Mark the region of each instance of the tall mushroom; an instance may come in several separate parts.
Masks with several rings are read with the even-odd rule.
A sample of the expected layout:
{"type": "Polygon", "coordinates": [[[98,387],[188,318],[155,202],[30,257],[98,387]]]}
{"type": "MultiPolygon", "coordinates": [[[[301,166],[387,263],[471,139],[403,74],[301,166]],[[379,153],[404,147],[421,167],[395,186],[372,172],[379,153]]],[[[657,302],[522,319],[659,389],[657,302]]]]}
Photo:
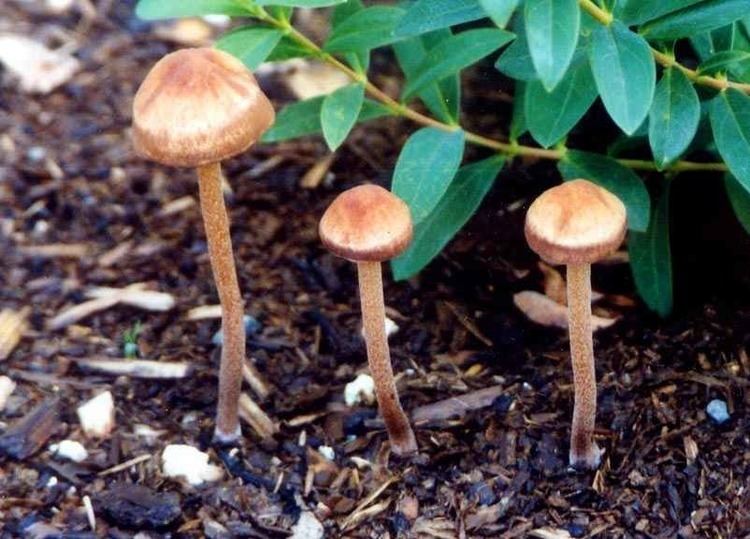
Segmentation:
{"type": "Polygon", "coordinates": [[[409,208],[402,200],[381,187],[373,185],[362,185],[343,192],[329,206],[319,223],[319,235],[324,245],[334,254],[357,263],[363,324],[369,367],[375,383],[376,395],[394,454],[407,455],[417,451],[416,439],[399,399],[393,375],[389,348],[385,331],[385,315],[381,263],[399,255],[407,248],[412,238],[412,223],[409,208]]]}
{"type": "Polygon", "coordinates": [[[139,88],[133,104],[133,142],[138,153],[156,162],[171,166],[197,168],[202,215],[206,232],[210,261],[222,309],[223,344],[219,378],[219,392],[216,424],[214,438],[220,442],[231,442],[239,438],[238,403],[242,378],[242,367],[245,357],[245,330],[243,322],[243,301],[240,293],[231,244],[229,221],[223,198],[220,161],[243,152],[253,144],[274,121],[274,110],[249,70],[231,55],[211,48],[184,49],[167,55],[154,65],[139,88]]]}
{"type": "Polygon", "coordinates": [[[565,264],[567,268],[567,294],[570,347],[574,378],[574,407],[571,432],[570,462],[574,467],[595,469],[600,464],[600,451],[593,439],[595,424],[597,390],[592,338],[590,265],[616,250],[622,244],[626,231],[626,209],[618,198],[606,190],[586,180],[579,179],[548,189],[533,202],[526,215],[525,233],[528,244],[541,258],[552,264],[565,264]]]}

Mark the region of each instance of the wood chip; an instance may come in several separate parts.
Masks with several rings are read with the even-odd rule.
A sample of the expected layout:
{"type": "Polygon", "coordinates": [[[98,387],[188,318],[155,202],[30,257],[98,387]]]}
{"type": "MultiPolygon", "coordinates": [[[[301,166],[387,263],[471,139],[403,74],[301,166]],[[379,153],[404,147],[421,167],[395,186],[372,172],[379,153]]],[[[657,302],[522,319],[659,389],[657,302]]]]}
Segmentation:
{"type": "Polygon", "coordinates": [[[132,359],[89,359],[69,358],[82,368],[117,376],[124,375],[136,378],[151,379],[179,379],[187,377],[192,372],[192,365],[184,362],[167,362],[132,359]]]}
{"type": "Polygon", "coordinates": [[[423,424],[453,418],[460,417],[472,410],[480,409],[491,405],[498,397],[502,395],[504,390],[503,386],[498,385],[465,394],[418,407],[413,410],[411,417],[415,424],[423,424]]]}
{"type": "Polygon", "coordinates": [[[24,333],[28,327],[27,319],[31,311],[30,307],[25,307],[19,311],[15,311],[11,309],[5,309],[0,312],[0,361],[7,359],[19,343],[24,333]]]}
{"type": "Polygon", "coordinates": [[[86,244],[49,244],[45,245],[38,245],[20,246],[16,249],[22,254],[30,257],[51,258],[81,258],[87,256],[89,252],[89,246],[86,244]]]}
{"type": "Polygon", "coordinates": [[[315,189],[322,183],[328,173],[336,155],[332,153],[315,163],[303,176],[300,181],[300,187],[307,189],[315,189]]]}
{"type": "Polygon", "coordinates": [[[196,202],[193,197],[188,195],[189,196],[184,196],[174,200],[164,205],[159,212],[159,216],[166,217],[181,213],[195,206],[196,202]]]}
{"type": "Polygon", "coordinates": [[[272,438],[275,433],[278,432],[278,427],[271,419],[247,393],[242,393],[239,400],[239,412],[240,418],[247,422],[260,437],[264,439],[272,438]]]}
{"type": "Polygon", "coordinates": [[[186,319],[192,321],[199,321],[213,319],[220,319],[222,315],[222,310],[221,305],[207,305],[193,308],[189,310],[186,316],[186,319]]]}

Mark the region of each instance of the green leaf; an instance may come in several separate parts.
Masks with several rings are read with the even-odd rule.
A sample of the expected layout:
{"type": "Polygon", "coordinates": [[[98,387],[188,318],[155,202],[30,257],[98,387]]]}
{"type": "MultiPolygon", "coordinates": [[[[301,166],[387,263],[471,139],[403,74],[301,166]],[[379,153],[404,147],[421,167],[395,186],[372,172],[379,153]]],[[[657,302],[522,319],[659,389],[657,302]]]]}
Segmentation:
{"type": "Polygon", "coordinates": [[[287,36],[283,36],[280,41],[268,57],[266,61],[274,62],[287,60],[297,58],[302,58],[311,56],[311,51],[292,40],[287,36]]]}
{"type": "Polygon", "coordinates": [[[321,110],[321,124],[324,138],[331,151],[335,151],[345,139],[356,122],[362,107],[364,99],[364,86],[356,83],[338,89],[324,98],[321,110]]]}
{"type": "Polygon", "coordinates": [[[293,8],[289,6],[273,6],[268,8],[269,13],[275,18],[284,20],[289,21],[293,13],[293,8]]]}
{"type": "Polygon", "coordinates": [[[416,0],[409,8],[395,31],[396,36],[410,37],[468,22],[483,18],[486,14],[477,0],[416,0]]]}
{"type": "Polygon", "coordinates": [[[665,15],[705,0],[625,0],[618,5],[615,15],[618,19],[630,26],[635,25],[639,25],[665,15]]]}
{"type": "Polygon", "coordinates": [[[435,81],[440,80],[478,61],[496,50],[513,39],[514,35],[503,30],[497,29],[478,29],[461,32],[446,39],[428,51],[421,64],[415,71],[413,78],[405,86],[402,97],[407,98],[416,94],[426,86],[435,81]]]}
{"type": "Polygon", "coordinates": [[[725,188],[736,217],[746,232],[750,235],[750,193],[730,174],[725,174],[725,188]]]}
{"type": "Polygon", "coordinates": [[[324,47],[327,52],[348,52],[362,50],[369,50],[401,40],[402,36],[395,36],[393,32],[405,13],[403,9],[387,6],[376,5],[359,11],[344,20],[334,29],[324,47]]]}
{"type": "Polygon", "coordinates": [[[710,103],[709,115],[716,145],[721,156],[728,166],[731,172],[746,189],[750,190],[750,97],[735,89],[730,89],[718,94],[710,103]]]}
{"type": "MultiPolygon", "coordinates": [[[[442,121],[450,123],[456,123],[459,115],[459,106],[460,82],[457,74],[448,77],[436,83],[427,86],[419,92],[418,96],[432,113],[442,121]]],[[[446,29],[429,34],[408,39],[394,44],[393,48],[397,59],[405,75],[407,80],[411,79],[422,62],[430,46],[428,42],[434,40],[433,36],[440,40],[448,39],[452,34],[450,30],[446,29]]]]}
{"type": "Polygon", "coordinates": [[[642,37],[632,32],[620,22],[616,21],[608,26],[600,26],[593,31],[590,50],[590,60],[597,87],[608,112],[617,125],[627,134],[631,134],[639,127],[646,117],[651,106],[655,87],[655,64],[650,48],[642,37]]]}
{"type": "Polygon", "coordinates": [[[532,61],[525,32],[521,31],[510,45],[500,56],[495,64],[496,69],[507,76],[518,80],[529,81],[537,79],[538,77],[532,61]]]}
{"type": "Polygon", "coordinates": [[[460,169],[452,183],[431,213],[421,222],[415,226],[414,235],[411,245],[402,255],[392,261],[392,271],[396,280],[406,279],[416,274],[441,252],[445,246],[465,224],[476,211],[481,202],[492,186],[504,163],[504,157],[495,156],[488,159],[465,166],[460,169]]]}
{"type": "Polygon", "coordinates": [[[481,5],[486,13],[499,28],[505,28],[514,11],[518,7],[519,0],[479,0],[480,5],[481,5]]]}
{"type": "Polygon", "coordinates": [[[686,150],[696,134],[700,118],[700,102],[697,94],[692,84],[682,72],[674,68],[669,68],[664,70],[662,78],[656,89],[655,95],[649,115],[649,140],[655,161],[660,168],[664,168],[671,162],[676,159],[686,150]]]}
{"type": "MultiPolygon", "coordinates": [[[[296,102],[286,106],[278,113],[274,125],[262,136],[262,141],[267,143],[283,141],[303,136],[317,134],[322,131],[321,120],[321,112],[324,96],[313,98],[296,102]]],[[[363,122],[389,115],[389,111],[377,103],[369,100],[365,100],[356,122],[363,122]]]]}
{"type": "Polygon", "coordinates": [[[527,40],[535,69],[544,86],[548,91],[552,91],[563,77],[569,66],[574,54],[578,40],[581,19],[578,0],[525,0],[525,7],[524,16],[527,40]]]}
{"type": "Polygon", "coordinates": [[[664,189],[655,207],[648,230],[644,232],[631,232],[628,241],[628,246],[631,269],[636,286],[641,297],[648,307],[663,317],[669,315],[673,306],[672,268],[669,225],[669,195],[670,191],[669,180],[666,180],[664,189]]]}
{"type": "Polygon", "coordinates": [[[528,131],[525,113],[525,87],[527,83],[523,81],[516,81],[512,115],[509,133],[509,137],[511,141],[517,141],[519,137],[528,131]]]}
{"type": "Polygon", "coordinates": [[[251,69],[255,69],[268,58],[279,43],[283,35],[281,31],[273,29],[247,26],[235,29],[224,35],[214,45],[219,49],[229,53],[241,60],[247,66],[251,69]]]}
{"type": "Polygon", "coordinates": [[[454,177],[463,157],[464,145],[464,132],[459,129],[448,132],[428,127],[415,132],[405,144],[397,161],[391,190],[409,205],[414,222],[418,223],[430,214],[446,191],[454,177]]]}
{"type": "Polygon", "coordinates": [[[254,0],[259,5],[268,5],[283,6],[309,8],[317,8],[331,6],[345,2],[348,0],[254,0]]]}
{"type": "Polygon", "coordinates": [[[672,40],[699,34],[731,23],[746,16],[749,8],[747,0],[708,0],[665,16],[647,24],[641,28],[641,34],[649,40],[672,40]]]}
{"type": "Polygon", "coordinates": [[[711,75],[719,73],[730,73],[739,77],[744,76],[750,69],[750,52],[738,50],[728,50],[719,52],[713,55],[705,61],[701,63],[698,70],[699,74],[706,74],[711,75]]]}
{"type": "Polygon", "coordinates": [[[597,97],[597,93],[590,67],[586,61],[575,62],[563,79],[552,92],[547,92],[540,81],[531,81],[526,84],[526,90],[524,99],[526,120],[529,130],[536,141],[546,148],[554,144],[563,138],[585,114],[597,97]]]}
{"type": "MultiPolygon", "coordinates": [[[[347,2],[336,6],[331,17],[331,26],[334,30],[339,26],[347,19],[365,8],[361,0],[350,0],[347,2]]],[[[365,73],[369,66],[369,62],[370,58],[369,51],[365,49],[355,52],[349,52],[344,55],[346,60],[352,68],[361,73],[365,73]]]]}
{"type": "Polygon", "coordinates": [[[219,14],[233,16],[249,16],[248,3],[241,0],[181,0],[177,1],[157,0],[139,0],[136,7],[135,12],[138,17],[145,20],[154,20],[219,14]]]}
{"type": "Polygon", "coordinates": [[[558,169],[566,180],[581,178],[587,179],[608,190],[620,198],[627,208],[628,225],[631,230],[644,231],[648,228],[650,209],[650,200],[649,195],[642,181],[636,174],[613,159],[602,155],[578,151],[569,150],[563,159],[558,164],[558,169]]]}

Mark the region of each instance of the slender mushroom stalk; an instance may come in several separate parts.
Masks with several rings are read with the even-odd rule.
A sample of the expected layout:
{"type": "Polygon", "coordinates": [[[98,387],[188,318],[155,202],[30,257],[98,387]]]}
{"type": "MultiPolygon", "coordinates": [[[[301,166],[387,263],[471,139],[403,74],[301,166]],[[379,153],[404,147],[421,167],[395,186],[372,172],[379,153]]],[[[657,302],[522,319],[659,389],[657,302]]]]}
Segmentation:
{"type": "Polygon", "coordinates": [[[539,196],[529,208],[526,218],[525,234],[530,247],[546,261],[552,264],[565,264],[567,268],[567,294],[570,346],[574,380],[574,407],[571,431],[570,462],[573,467],[594,469],[599,466],[601,453],[594,440],[597,393],[591,317],[591,298],[590,265],[616,250],[622,243],[626,230],[626,209],[620,200],[609,192],[586,180],[575,180],[550,189],[539,196]]]}
{"type": "Polygon", "coordinates": [[[412,238],[412,224],[408,205],[383,188],[373,185],[363,185],[344,192],[333,201],[320,221],[319,231],[322,242],[333,254],[357,263],[362,316],[369,367],[374,381],[378,403],[394,453],[407,456],[418,451],[416,439],[399,399],[392,369],[389,348],[385,331],[385,311],[383,291],[381,262],[397,256],[407,248],[412,238]]]}
{"type": "Polygon", "coordinates": [[[165,165],[197,168],[202,215],[206,232],[210,261],[222,309],[223,346],[219,377],[217,416],[214,438],[220,443],[234,442],[241,434],[238,417],[238,405],[243,375],[243,365],[255,383],[250,384],[261,393],[267,392],[267,386],[255,369],[245,361],[245,330],[243,320],[244,308],[233,257],[229,221],[223,197],[220,161],[246,151],[274,121],[273,108],[252,75],[241,62],[226,53],[209,48],[179,50],[162,58],[150,71],[136,94],[133,107],[133,137],[136,150],[142,155],[165,165]]]}

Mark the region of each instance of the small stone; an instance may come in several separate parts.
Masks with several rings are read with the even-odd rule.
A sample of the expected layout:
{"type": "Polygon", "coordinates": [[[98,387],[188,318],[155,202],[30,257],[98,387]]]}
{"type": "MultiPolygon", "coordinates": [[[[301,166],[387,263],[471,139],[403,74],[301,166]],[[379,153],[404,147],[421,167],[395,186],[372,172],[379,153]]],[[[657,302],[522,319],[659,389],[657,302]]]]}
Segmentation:
{"type": "MultiPolygon", "coordinates": [[[[261,324],[258,320],[253,317],[249,315],[245,315],[243,319],[246,332],[247,335],[253,335],[258,333],[262,328],[261,324]]],[[[212,339],[212,343],[216,346],[223,346],[223,332],[220,330],[213,335],[212,339]]]]}
{"type": "Polygon", "coordinates": [[[103,438],[108,436],[114,428],[115,422],[115,414],[114,401],[110,391],[105,391],[78,407],[77,414],[84,433],[88,437],[94,437],[103,438]]]}
{"type": "Polygon", "coordinates": [[[288,539],[320,539],[324,537],[324,528],[311,511],[303,511],[300,516],[297,522],[292,529],[292,536],[288,539]]]}
{"type": "Polygon", "coordinates": [[[353,381],[346,384],[344,391],[344,400],[347,406],[355,406],[361,403],[371,405],[375,403],[375,387],[373,378],[368,374],[359,374],[353,381]]]}
{"type": "Polygon", "coordinates": [[[49,446],[49,450],[57,457],[70,460],[78,463],[82,462],[88,458],[88,453],[84,446],[79,442],[65,439],[58,444],[53,444],[49,446]]]}
{"type": "Polygon", "coordinates": [[[13,392],[16,386],[15,382],[10,378],[6,376],[0,376],[0,412],[4,409],[9,397],[13,392]]]}
{"type": "Polygon", "coordinates": [[[189,483],[194,486],[200,485],[207,481],[215,481],[221,478],[223,473],[220,467],[208,463],[209,455],[189,445],[177,444],[171,444],[166,447],[162,454],[162,470],[165,476],[175,478],[183,478],[189,483]]]}
{"type": "MultiPolygon", "coordinates": [[[[385,317],[384,323],[385,327],[386,339],[398,332],[400,328],[394,321],[387,317],[385,317]]],[[[364,328],[361,328],[360,332],[363,339],[365,338],[364,332],[364,328]]]]}
{"type": "Polygon", "coordinates": [[[712,420],[719,425],[724,423],[730,419],[730,415],[729,415],[726,402],[720,399],[714,399],[707,404],[706,411],[707,413],[712,420]]]}
{"type": "Polygon", "coordinates": [[[335,461],[335,452],[333,448],[325,445],[318,446],[318,452],[325,458],[330,461],[335,461]]]}
{"type": "Polygon", "coordinates": [[[156,529],[168,526],[175,522],[182,514],[179,495],[172,492],[156,492],[144,486],[132,484],[117,483],[97,497],[98,507],[110,523],[120,526],[140,530],[145,529],[156,529]]]}

